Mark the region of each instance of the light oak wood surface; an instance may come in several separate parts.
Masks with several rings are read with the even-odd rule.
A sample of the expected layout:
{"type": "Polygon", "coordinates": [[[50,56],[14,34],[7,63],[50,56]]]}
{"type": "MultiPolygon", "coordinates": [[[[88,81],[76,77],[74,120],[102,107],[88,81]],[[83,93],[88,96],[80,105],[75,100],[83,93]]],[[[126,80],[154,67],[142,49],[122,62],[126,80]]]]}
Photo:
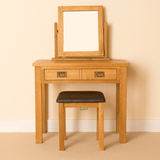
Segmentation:
{"type": "Polygon", "coordinates": [[[104,7],[102,6],[59,6],[61,8],[62,7],[64,12],[65,11],[93,11],[91,10],[96,11],[100,8],[98,7],[104,7]]]}
{"type": "Polygon", "coordinates": [[[100,56],[102,57],[104,56],[103,43],[103,10],[103,6],[59,6],[58,9],[58,57],[96,57],[100,56]],[[66,11],[98,11],[98,37],[99,37],[98,41],[99,47],[98,51],[80,51],[64,52],[64,50],[63,43],[64,45],[63,38],[63,32],[64,28],[63,23],[63,12],[65,12],[66,11]]]}
{"type": "Polygon", "coordinates": [[[116,69],[83,69],[82,72],[82,79],[85,80],[105,80],[107,79],[112,80],[116,79],[116,69]]]}
{"type": "Polygon", "coordinates": [[[58,57],[60,58],[52,58],[53,62],[54,60],[57,61],[55,60],[62,61],[66,61],[67,60],[71,61],[75,61],[79,60],[77,61],[81,60],[85,61],[90,60],[88,61],[92,60],[93,61],[98,60],[103,61],[110,60],[109,56],[108,58],[104,57],[91,58],[87,57],[89,58],[79,58],[81,57],[75,58],[62,58],[58,57]]]}
{"type": "Polygon", "coordinates": [[[59,150],[62,151],[64,150],[64,136],[65,138],[64,133],[65,135],[64,131],[65,127],[64,120],[65,122],[64,117],[64,107],[63,103],[59,103],[59,150]]]}
{"type": "Polygon", "coordinates": [[[105,59],[109,58],[108,57],[108,45],[107,42],[108,44],[107,39],[107,22],[104,22],[104,47],[105,59]]]}
{"type": "Polygon", "coordinates": [[[59,59],[54,58],[56,59],[52,60],[39,60],[35,61],[32,65],[34,66],[47,67],[70,67],[74,69],[75,67],[84,68],[84,67],[89,68],[96,68],[101,67],[99,68],[103,67],[101,68],[110,67],[116,67],[129,66],[129,63],[127,61],[121,60],[103,60],[105,59],[99,60],[90,59],[86,60],[85,59],[81,60],[72,60],[65,58],[61,60],[59,59]]]}
{"type": "MultiPolygon", "coordinates": [[[[126,134],[126,113],[127,105],[126,107],[127,93],[127,68],[130,64],[124,60],[112,60],[108,57],[107,38],[107,22],[103,22],[103,6],[58,6],[58,29],[57,27],[57,23],[54,23],[54,27],[55,53],[55,57],[50,60],[37,60],[32,64],[35,68],[35,106],[36,134],[36,143],[43,143],[43,138],[42,133],[46,133],[47,129],[46,92],[47,85],[51,83],[116,83],[116,132],[119,133],[119,139],[120,143],[127,143],[126,134]],[[63,52],[63,11],[98,11],[98,23],[99,47],[99,51],[77,52],[63,52]]],[[[59,128],[61,132],[59,142],[60,140],[60,150],[64,150],[64,141],[66,138],[66,134],[65,107],[71,108],[72,107],[82,107],[83,104],[77,104],[73,106],[75,104],[59,104],[59,117],[63,116],[59,123],[59,128]]],[[[103,105],[99,104],[97,111],[97,140],[99,140],[99,150],[104,150],[104,109],[103,105]]],[[[98,106],[92,104],[85,104],[83,105],[94,108],[98,106]]]]}
{"type": "Polygon", "coordinates": [[[67,108],[97,108],[97,103],[64,103],[64,107],[67,108]]]}
{"type": "Polygon", "coordinates": [[[99,140],[99,150],[102,151],[104,150],[104,103],[59,103],[59,150],[61,151],[65,150],[64,140],[66,140],[66,129],[65,112],[65,108],[81,108],[79,107],[84,108],[97,108],[97,140],[99,140]]]}
{"type": "MultiPolygon", "coordinates": [[[[129,65],[129,63],[123,60],[91,60],[60,60],[54,59],[56,60],[38,60],[32,64],[35,68],[35,99],[36,105],[35,103],[36,113],[36,143],[42,143],[42,133],[46,133],[46,126],[45,99],[45,85],[49,84],[50,83],[116,83],[116,132],[119,133],[119,139],[120,143],[126,143],[126,110],[127,88],[127,68],[129,65]],[[106,71],[107,75],[109,72],[109,77],[105,79],[101,79],[90,78],[90,73],[94,71],[106,71]],[[73,77],[73,79],[57,79],[57,71],[71,71],[71,77],[73,77]],[[48,70],[52,72],[47,74],[48,70]],[[83,80],[84,74],[86,79],[84,79],[83,80]],[[46,79],[48,78],[45,76],[49,76],[50,78],[46,79]],[[84,73],[85,70],[88,71],[84,73]],[[76,77],[75,74],[75,70],[76,72],[76,77]],[[56,73],[51,73],[53,72],[53,71],[56,73]],[[107,71],[112,71],[110,72],[107,71]]],[[[98,131],[97,134],[97,140],[99,137],[99,133],[98,131]]],[[[77,105],[77,107],[81,107],[82,106],[77,105]]],[[[94,105],[93,105],[89,107],[94,107],[94,105]]],[[[98,126],[97,130],[97,132],[99,128],[98,126]]],[[[65,135],[62,136],[65,137],[65,135]]]]}
{"type": "Polygon", "coordinates": [[[58,56],[57,43],[57,23],[54,23],[54,37],[55,51],[55,58],[59,57],[58,56]]]}
{"type": "Polygon", "coordinates": [[[74,70],[45,70],[45,80],[71,80],[71,79],[73,80],[80,79],[80,70],[76,70],[72,69],[74,70]]]}
{"type": "Polygon", "coordinates": [[[42,118],[43,116],[42,121],[42,127],[43,133],[47,133],[47,129],[46,120],[47,122],[46,113],[46,104],[45,106],[46,102],[46,94],[45,96],[46,91],[44,90],[46,90],[46,86],[47,84],[42,83],[42,118]]]}
{"type": "Polygon", "coordinates": [[[99,106],[97,109],[97,140],[99,140],[99,106]]]}
{"type": "Polygon", "coordinates": [[[119,138],[120,143],[126,143],[126,108],[127,92],[127,68],[125,67],[121,67],[120,84],[120,102],[119,117],[120,115],[119,122],[120,120],[119,124],[120,140],[119,138]]]}
{"type": "Polygon", "coordinates": [[[35,112],[36,116],[35,114],[36,124],[36,143],[42,143],[43,139],[42,141],[42,104],[40,103],[42,103],[41,99],[42,101],[41,94],[42,96],[41,80],[41,68],[39,67],[35,67],[35,112]]]}
{"type": "Polygon", "coordinates": [[[99,134],[99,150],[103,151],[104,149],[104,107],[103,103],[99,103],[99,108],[98,106],[99,110],[99,118],[98,116],[99,120],[99,132],[98,130],[99,134]]]}
{"type": "Polygon", "coordinates": [[[120,115],[119,117],[120,103],[120,85],[118,82],[116,85],[116,133],[119,133],[119,119],[120,115]]]}

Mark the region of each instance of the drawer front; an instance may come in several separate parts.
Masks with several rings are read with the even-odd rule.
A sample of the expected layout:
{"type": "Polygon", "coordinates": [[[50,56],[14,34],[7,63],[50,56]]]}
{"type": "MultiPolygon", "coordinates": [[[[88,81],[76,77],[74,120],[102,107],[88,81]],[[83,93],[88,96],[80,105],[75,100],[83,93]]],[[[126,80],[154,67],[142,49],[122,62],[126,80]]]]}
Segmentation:
{"type": "Polygon", "coordinates": [[[83,70],[82,71],[82,79],[85,80],[116,80],[116,75],[117,77],[116,73],[117,75],[117,70],[115,69],[85,69],[83,70]]]}
{"type": "Polygon", "coordinates": [[[78,70],[45,70],[45,80],[73,80],[80,79],[80,71],[78,70]]]}

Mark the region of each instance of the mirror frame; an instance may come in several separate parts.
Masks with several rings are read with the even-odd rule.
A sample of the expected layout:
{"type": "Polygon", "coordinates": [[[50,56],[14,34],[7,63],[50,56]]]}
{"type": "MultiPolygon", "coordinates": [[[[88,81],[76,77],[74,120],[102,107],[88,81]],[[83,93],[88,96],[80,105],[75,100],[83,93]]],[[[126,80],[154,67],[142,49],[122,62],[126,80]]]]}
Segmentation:
{"type": "Polygon", "coordinates": [[[103,6],[59,6],[58,9],[58,57],[104,57],[103,37],[103,6]],[[98,51],[74,51],[76,52],[70,51],[64,52],[63,47],[63,12],[65,12],[66,11],[98,11],[98,33],[99,43],[99,47],[98,51]]]}

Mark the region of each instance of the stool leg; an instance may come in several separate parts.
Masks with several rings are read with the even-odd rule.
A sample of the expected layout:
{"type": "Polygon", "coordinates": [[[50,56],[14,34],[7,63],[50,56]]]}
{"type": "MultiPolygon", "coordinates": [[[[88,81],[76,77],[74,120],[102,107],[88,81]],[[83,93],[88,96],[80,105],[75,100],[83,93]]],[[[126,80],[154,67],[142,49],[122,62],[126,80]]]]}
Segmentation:
{"type": "Polygon", "coordinates": [[[97,108],[97,140],[99,140],[99,105],[97,108]]]}
{"type": "Polygon", "coordinates": [[[62,151],[64,150],[64,107],[63,103],[59,103],[59,150],[62,151]]]}
{"type": "Polygon", "coordinates": [[[104,104],[103,103],[99,103],[99,150],[102,151],[104,150],[104,104]]]}
{"type": "Polygon", "coordinates": [[[64,117],[63,121],[65,122],[63,122],[64,126],[64,140],[66,140],[66,118],[65,107],[63,107],[64,111],[64,117]]]}

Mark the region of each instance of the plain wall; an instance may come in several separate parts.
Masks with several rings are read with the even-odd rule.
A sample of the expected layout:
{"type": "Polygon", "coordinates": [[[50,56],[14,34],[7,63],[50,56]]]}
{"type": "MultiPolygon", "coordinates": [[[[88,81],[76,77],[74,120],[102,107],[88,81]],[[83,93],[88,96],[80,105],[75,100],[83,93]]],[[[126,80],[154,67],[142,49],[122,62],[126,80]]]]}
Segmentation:
{"type": "MultiPolygon", "coordinates": [[[[104,21],[108,21],[108,37],[109,57],[112,59],[122,59],[126,60],[130,63],[130,67],[128,67],[127,108],[127,119],[160,119],[160,73],[159,69],[160,53],[160,0],[149,0],[80,0],[56,0],[58,1],[52,0],[1,0],[0,3],[0,85],[0,119],[35,119],[35,107],[34,68],[31,64],[38,59],[51,59],[54,55],[54,22],[58,22],[58,6],[91,5],[104,5],[104,21]]],[[[105,105],[105,119],[115,119],[116,105],[116,84],[50,84],[48,90],[48,101],[49,119],[58,119],[58,106],[55,101],[59,92],[65,90],[98,90],[104,92],[107,101],[105,105]]],[[[67,119],[96,119],[96,114],[95,109],[90,109],[87,111],[81,111],[78,109],[67,109],[67,119]]]]}

